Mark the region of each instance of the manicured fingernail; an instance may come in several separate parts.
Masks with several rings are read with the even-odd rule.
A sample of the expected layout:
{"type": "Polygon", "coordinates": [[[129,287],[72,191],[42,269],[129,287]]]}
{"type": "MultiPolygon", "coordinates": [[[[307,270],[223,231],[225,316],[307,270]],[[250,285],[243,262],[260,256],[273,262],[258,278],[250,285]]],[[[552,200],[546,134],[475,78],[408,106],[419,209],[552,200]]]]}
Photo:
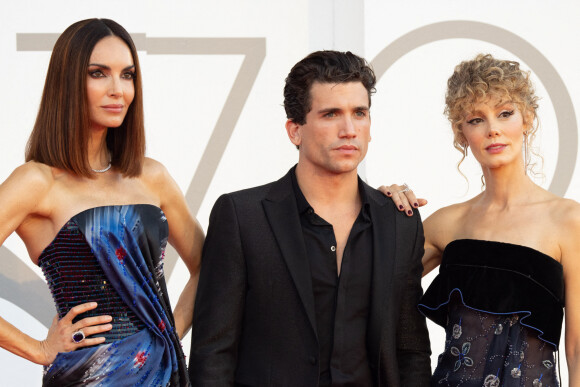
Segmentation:
{"type": "Polygon", "coordinates": [[[391,196],[393,194],[389,191],[387,191],[386,194],[387,196],[391,196]]]}
{"type": "Polygon", "coordinates": [[[404,208],[403,205],[399,205],[399,209],[402,210],[404,208]]]}
{"type": "Polygon", "coordinates": [[[412,215],[413,214],[412,210],[409,210],[407,211],[408,215],[412,215]]]}
{"type": "Polygon", "coordinates": [[[416,202],[414,204],[415,209],[416,208],[420,205],[416,202]]]}

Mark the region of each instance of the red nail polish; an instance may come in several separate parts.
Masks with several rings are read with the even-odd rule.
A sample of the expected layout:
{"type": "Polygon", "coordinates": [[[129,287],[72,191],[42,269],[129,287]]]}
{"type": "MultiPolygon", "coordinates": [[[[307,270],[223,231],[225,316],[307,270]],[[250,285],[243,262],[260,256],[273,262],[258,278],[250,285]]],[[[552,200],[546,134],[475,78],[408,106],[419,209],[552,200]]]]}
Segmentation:
{"type": "Polygon", "coordinates": [[[391,196],[393,194],[389,191],[387,191],[386,195],[389,196],[391,196]]]}
{"type": "Polygon", "coordinates": [[[404,208],[403,205],[399,205],[399,209],[403,210],[402,209],[404,208]]]}
{"type": "Polygon", "coordinates": [[[418,208],[419,204],[418,206],[418,203],[414,203],[414,207],[417,208],[418,208]]]}
{"type": "Polygon", "coordinates": [[[408,215],[412,215],[412,211],[410,210],[407,211],[408,215]]]}

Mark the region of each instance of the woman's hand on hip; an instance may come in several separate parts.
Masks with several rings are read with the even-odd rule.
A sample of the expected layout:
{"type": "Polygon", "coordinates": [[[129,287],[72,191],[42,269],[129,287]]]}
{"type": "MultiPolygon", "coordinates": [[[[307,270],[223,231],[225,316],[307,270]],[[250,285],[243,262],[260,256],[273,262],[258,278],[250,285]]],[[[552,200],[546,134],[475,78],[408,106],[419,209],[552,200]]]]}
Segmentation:
{"type": "Polygon", "coordinates": [[[40,342],[42,357],[41,364],[48,365],[52,363],[59,352],[69,352],[84,347],[100,344],[105,341],[105,337],[90,337],[100,333],[108,331],[112,329],[111,321],[112,317],[107,315],[84,318],[74,323],[73,322],[74,318],[80,314],[84,313],[97,307],[97,302],[90,302],[74,306],[60,321],[56,315],[45,339],[40,342]]]}

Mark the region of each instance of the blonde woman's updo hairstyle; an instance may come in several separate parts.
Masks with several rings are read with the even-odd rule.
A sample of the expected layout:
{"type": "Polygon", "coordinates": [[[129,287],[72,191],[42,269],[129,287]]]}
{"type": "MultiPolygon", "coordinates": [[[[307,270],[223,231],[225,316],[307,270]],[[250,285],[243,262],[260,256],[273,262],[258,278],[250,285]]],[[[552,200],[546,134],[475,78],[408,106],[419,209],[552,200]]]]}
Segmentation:
{"type": "Polygon", "coordinates": [[[538,105],[538,99],[530,79],[530,72],[521,70],[518,62],[506,60],[499,60],[488,54],[479,54],[472,60],[462,62],[455,67],[453,75],[448,80],[445,102],[445,114],[451,123],[454,135],[454,147],[460,151],[463,156],[459,163],[460,165],[467,155],[467,142],[463,134],[462,125],[466,117],[477,103],[484,102],[490,98],[497,98],[501,103],[508,102],[514,103],[521,112],[526,130],[524,134],[525,160],[526,170],[529,165],[529,149],[538,127],[536,112],[538,105]]]}

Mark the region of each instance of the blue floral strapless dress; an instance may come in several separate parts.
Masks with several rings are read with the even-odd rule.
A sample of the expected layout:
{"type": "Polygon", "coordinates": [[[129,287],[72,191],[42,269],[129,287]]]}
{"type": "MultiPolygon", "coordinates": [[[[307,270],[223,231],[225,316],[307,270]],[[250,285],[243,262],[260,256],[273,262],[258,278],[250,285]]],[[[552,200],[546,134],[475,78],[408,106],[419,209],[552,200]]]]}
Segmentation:
{"type": "Polygon", "coordinates": [[[563,318],[564,294],[563,271],[562,265],[552,258],[536,250],[523,246],[497,242],[465,239],[451,242],[444,251],[439,273],[420,301],[419,309],[429,318],[446,329],[445,351],[440,355],[431,382],[432,386],[494,387],[507,386],[553,387],[559,385],[556,359],[563,318]]]}
{"type": "Polygon", "coordinates": [[[99,307],[76,317],[75,321],[91,316],[106,315],[113,316],[112,331],[94,336],[107,338],[104,344],[82,348],[72,352],[58,354],[53,364],[45,368],[42,386],[189,386],[186,364],[179,339],[175,331],[163,273],[163,258],[168,236],[168,227],[166,219],[161,209],[152,205],[140,204],[98,207],[86,210],[74,216],[64,225],[55,238],[39,257],[39,265],[43,270],[55,302],[58,313],[61,318],[73,307],[84,302],[96,301],[99,307]]]}

